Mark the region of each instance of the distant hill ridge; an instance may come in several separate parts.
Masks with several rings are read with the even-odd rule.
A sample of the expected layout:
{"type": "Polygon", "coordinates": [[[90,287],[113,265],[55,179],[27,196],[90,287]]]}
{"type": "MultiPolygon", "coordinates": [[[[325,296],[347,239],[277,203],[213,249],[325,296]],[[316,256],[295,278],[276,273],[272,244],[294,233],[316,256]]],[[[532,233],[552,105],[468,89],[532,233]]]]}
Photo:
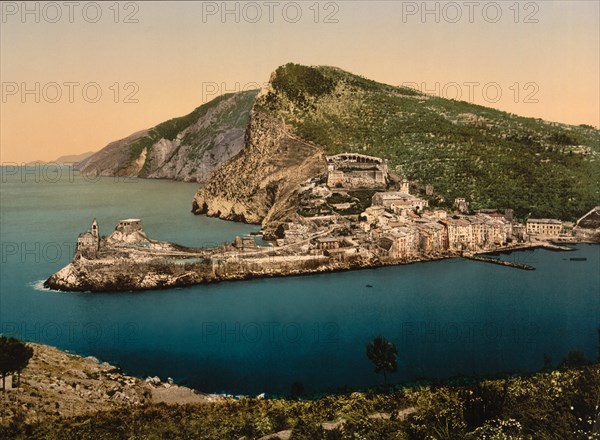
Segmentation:
{"type": "Polygon", "coordinates": [[[43,161],[39,160],[33,161],[26,163],[26,165],[45,164],[75,164],[91,156],[96,153],[93,151],[88,151],[90,152],[80,153],[82,154],[64,155],[59,157],[54,160],[50,161],[43,161]]]}

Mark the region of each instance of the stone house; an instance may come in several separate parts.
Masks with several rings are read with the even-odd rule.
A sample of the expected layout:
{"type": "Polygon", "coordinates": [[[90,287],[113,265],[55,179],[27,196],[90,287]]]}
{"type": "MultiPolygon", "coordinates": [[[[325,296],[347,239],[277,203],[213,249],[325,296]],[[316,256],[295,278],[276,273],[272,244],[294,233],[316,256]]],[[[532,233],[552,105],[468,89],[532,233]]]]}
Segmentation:
{"type": "Polygon", "coordinates": [[[237,236],[236,237],[233,244],[236,249],[241,250],[252,250],[257,248],[256,240],[252,237],[246,236],[243,237],[237,236]]]}
{"type": "Polygon", "coordinates": [[[100,240],[98,223],[95,217],[89,230],[78,235],[75,253],[75,258],[82,257],[88,259],[95,259],[98,257],[98,253],[100,249],[100,240]]]}
{"type": "Polygon", "coordinates": [[[425,200],[405,192],[399,192],[393,191],[391,192],[379,192],[374,194],[372,198],[372,205],[377,206],[382,206],[385,208],[390,209],[394,212],[400,212],[404,209],[414,210],[418,212],[422,211],[426,207],[428,206],[428,202],[425,200]]]}
{"type": "Polygon", "coordinates": [[[529,218],[526,223],[526,231],[528,235],[555,236],[559,236],[562,231],[563,227],[561,221],[556,219],[541,219],[529,218]]]}
{"type": "Polygon", "coordinates": [[[125,234],[130,234],[142,230],[141,223],[141,219],[127,219],[119,221],[115,229],[125,234]]]}
{"type": "Polygon", "coordinates": [[[446,248],[453,251],[458,251],[467,250],[473,247],[472,240],[472,235],[471,224],[466,220],[461,218],[457,219],[451,218],[440,220],[440,222],[446,229],[447,242],[446,243],[446,248]]]}
{"type": "Polygon", "coordinates": [[[354,153],[343,153],[332,156],[327,156],[328,169],[327,184],[328,188],[369,189],[375,189],[386,188],[388,181],[388,169],[387,160],[381,158],[354,153]]]}
{"type": "Polygon", "coordinates": [[[316,244],[318,249],[322,250],[326,250],[337,249],[340,247],[340,243],[339,239],[332,237],[320,237],[316,239],[316,244]]]}

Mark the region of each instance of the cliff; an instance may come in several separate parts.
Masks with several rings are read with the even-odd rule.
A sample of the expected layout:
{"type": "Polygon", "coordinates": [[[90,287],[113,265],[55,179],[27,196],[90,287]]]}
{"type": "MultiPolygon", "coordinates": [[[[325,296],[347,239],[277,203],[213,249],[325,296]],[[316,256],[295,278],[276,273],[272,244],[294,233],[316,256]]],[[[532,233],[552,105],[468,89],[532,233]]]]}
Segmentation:
{"type": "Polygon", "coordinates": [[[80,260],[74,261],[57,272],[44,282],[44,286],[55,290],[81,292],[135,291],[151,289],[161,289],[186,286],[209,282],[218,281],[212,274],[210,266],[200,264],[180,265],[165,261],[155,262],[145,259],[139,254],[131,253],[127,255],[111,256],[98,261],[90,260],[80,260]]]}
{"type": "Polygon", "coordinates": [[[248,91],[238,93],[223,95],[196,109],[190,114],[164,122],[150,129],[140,131],[120,140],[111,143],[98,152],[77,164],[76,169],[89,176],[121,176],[155,178],[164,178],[177,180],[202,182],[215,169],[242,149],[250,110],[258,91],[248,91]]]}
{"type": "Polygon", "coordinates": [[[298,188],[301,183],[312,177],[326,172],[327,166],[323,149],[292,134],[291,128],[256,104],[251,114],[245,141],[246,146],[243,150],[214,173],[204,187],[200,188],[194,198],[192,211],[197,214],[207,214],[225,219],[253,223],[262,223],[267,228],[297,218],[296,211],[298,188]]]}

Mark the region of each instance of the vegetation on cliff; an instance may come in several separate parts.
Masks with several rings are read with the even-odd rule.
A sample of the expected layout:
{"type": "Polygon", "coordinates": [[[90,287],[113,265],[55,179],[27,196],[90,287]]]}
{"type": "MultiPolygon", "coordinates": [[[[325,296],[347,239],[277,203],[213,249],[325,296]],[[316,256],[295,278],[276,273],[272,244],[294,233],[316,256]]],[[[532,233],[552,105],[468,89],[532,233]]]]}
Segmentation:
{"type": "Polygon", "coordinates": [[[278,68],[272,77],[270,92],[257,100],[257,107],[292,126],[296,136],[324,148],[328,154],[355,152],[387,158],[392,169],[412,180],[433,184],[440,204],[450,205],[456,197],[466,197],[474,209],[487,207],[514,208],[518,216],[557,217],[572,221],[600,202],[600,131],[587,125],[575,126],[522,117],[479,105],[425,95],[412,89],[381,84],[332,67],[310,67],[288,64],[278,68]]]}
{"type": "Polygon", "coordinates": [[[32,423],[54,417],[58,417],[67,419],[74,416],[94,414],[99,411],[124,410],[144,404],[166,403],[171,404],[196,403],[205,403],[220,399],[220,396],[197,393],[190,389],[167,382],[163,382],[157,377],[144,380],[123,374],[118,368],[94,358],[77,356],[46,345],[17,342],[8,337],[9,344],[0,344],[0,358],[16,357],[17,362],[5,370],[12,372],[5,391],[0,392],[0,440],[14,438],[16,433],[8,434],[6,426],[12,423],[24,427],[32,423]],[[14,373],[21,374],[20,382],[14,373]]]}
{"type": "Polygon", "coordinates": [[[251,114],[250,121],[246,132],[245,145],[242,151],[213,173],[206,183],[195,195],[192,210],[197,214],[206,214],[230,220],[252,223],[263,223],[264,229],[274,229],[279,224],[293,219],[297,209],[297,194],[299,186],[308,179],[326,172],[327,166],[323,150],[318,146],[293,135],[282,121],[269,112],[255,106],[251,114]]]}
{"type": "Polygon", "coordinates": [[[202,180],[223,162],[235,154],[242,148],[244,136],[249,117],[249,113],[258,91],[253,90],[244,92],[224,94],[197,108],[187,115],[165,121],[152,128],[110,144],[102,150],[78,164],[83,173],[169,178],[180,180],[202,180]]]}

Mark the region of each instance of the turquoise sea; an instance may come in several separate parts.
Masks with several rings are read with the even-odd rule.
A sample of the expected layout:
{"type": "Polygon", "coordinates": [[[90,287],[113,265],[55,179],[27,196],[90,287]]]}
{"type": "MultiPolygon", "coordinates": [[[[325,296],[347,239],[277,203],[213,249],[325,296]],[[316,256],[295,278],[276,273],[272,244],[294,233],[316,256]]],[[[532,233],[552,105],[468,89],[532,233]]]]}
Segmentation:
{"type": "Polygon", "coordinates": [[[580,350],[589,358],[597,358],[600,317],[600,245],[578,245],[575,252],[520,251],[502,257],[536,266],[535,272],[464,260],[453,260],[322,275],[232,282],[161,291],[98,294],[53,292],[41,288],[41,282],[70,261],[77,234],[87,229],[96,216],[102,234],[110,233],[120,218],[140,217],[149,237],[190,246],[209,245],[231,240],[237,235],[258,231],[258,226],[232,223],[190,214],[191,200],[198,185],[165,181],[115,178],[84,179],[68,168],[17,169],[2,167],[1,200],[0,332],[47,344],[119,365],[128,373],[143,377],[156,375],[209,392],[286,394],[297,381],[310,393],[346,387],[352,389],[382,382],[365,355],[365,343],[378,334],[394,342],[399,350],[399,369],[390,379],[397,382],[426,378],[433,379],[462,375],[492,375],[541,369],[545,353],[557,364],[572,350],[580,350]],[[586,257],[587,261],[571,261],[570,257],[586,257]]]}

